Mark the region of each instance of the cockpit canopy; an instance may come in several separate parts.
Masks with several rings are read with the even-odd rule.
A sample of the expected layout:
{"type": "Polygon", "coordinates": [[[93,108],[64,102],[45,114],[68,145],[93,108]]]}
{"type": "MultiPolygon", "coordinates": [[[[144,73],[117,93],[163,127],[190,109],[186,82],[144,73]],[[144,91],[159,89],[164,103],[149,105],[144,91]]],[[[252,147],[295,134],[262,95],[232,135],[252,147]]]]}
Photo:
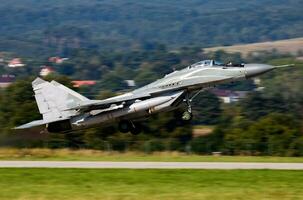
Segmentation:
{"type": "Polygon", "coordinates": [[[224,66],[224,64],[218,61],[212,60],[204,60],[199,62],[198,62],[191,65],[188,67],[191,68],[197,67],[200,66],[198,67],[205,66],[224,66]]]}
{"type": "Polygon", "coordinates": [[[204,60],[193,64],[189,66],[188,65],[188,69],[199,67],[206,67],[217,66],[234,67],[244,67],[244,64],[234,64],[231,62],[225,64],[219,61],[213,60],[204,60]]]}

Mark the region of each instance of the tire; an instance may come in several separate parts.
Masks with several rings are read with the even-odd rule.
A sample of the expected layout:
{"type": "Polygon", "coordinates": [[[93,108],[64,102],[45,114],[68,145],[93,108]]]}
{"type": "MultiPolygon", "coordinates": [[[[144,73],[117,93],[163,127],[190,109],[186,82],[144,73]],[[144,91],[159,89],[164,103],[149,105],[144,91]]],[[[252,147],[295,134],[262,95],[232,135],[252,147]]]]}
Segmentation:
{"type": "Polygon", "coordinates": [[[191,121],[193,117],[192,113],[191,113],[187,111],[185,111],[182,115],[182,120],[185,121],[191,121]]]}
{"type": "Polygon", "coordinates": [[[118,126],[119,130],[121,133],[125,133],[129,132],[132,126],[132,124],[128,121],[120,121],[118,126]]]}
{"type": "Polygon", "coordinates": [[[133,135],[137,135],[141,133],[142,129],[142,126],[139,124],[133,124],[135,125],[131,126],[130,131],[133,135]]]}

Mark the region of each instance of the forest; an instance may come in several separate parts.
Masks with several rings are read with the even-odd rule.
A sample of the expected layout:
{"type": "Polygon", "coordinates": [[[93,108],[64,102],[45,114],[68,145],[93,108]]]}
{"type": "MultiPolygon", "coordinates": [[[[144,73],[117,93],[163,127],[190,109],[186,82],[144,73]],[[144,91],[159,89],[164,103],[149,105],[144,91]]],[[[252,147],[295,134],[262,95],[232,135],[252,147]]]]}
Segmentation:
{"type": "Polygon", "coordinates": [[[238,0],[223,1],[181,0],[176,2],[171,0],[163,1],[157,0],[153,1],[121,0],[72,0],[68,1],[60,0],[9,0],[0,3],[0,51],[10,51],[29,56],[42,56],[47,53],[60,54],[64,56],[70,56],[70,49],[85,48],[97,50],[118,51],[127,51],[131,49],[150,49],[157,43],[166,45],[169,49],[185,46],[193,46],[204,47],[220,45],[229,45],[239,43],[248,43],[297,37],[302,37],[303,30],[303,0],[290,0],[286,2],[281,0],[253,0],[246,2],[238,0]]]}

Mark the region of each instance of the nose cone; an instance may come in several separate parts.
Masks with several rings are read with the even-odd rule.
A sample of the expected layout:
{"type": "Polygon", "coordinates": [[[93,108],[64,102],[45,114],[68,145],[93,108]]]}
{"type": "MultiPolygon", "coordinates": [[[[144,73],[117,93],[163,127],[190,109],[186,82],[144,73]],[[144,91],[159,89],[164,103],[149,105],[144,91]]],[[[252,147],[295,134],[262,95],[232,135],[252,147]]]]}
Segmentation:
{"type": "Polygon", "coordinates": [[[245,64],[246,78],[249,78],[257,76],[265,73],[274,69],[275,67],[270,65],[264,64],[245,64]]]}

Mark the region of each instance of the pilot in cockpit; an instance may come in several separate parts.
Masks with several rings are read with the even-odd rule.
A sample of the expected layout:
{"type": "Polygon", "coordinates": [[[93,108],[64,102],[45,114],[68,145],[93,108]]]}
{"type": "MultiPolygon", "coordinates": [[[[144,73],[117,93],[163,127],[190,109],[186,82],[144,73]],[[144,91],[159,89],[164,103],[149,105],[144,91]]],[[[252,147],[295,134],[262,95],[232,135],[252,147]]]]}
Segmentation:
{"type": "Polygon", "coordinates": [[[202,61],[201,61],[189,66],[189,68],[192,68],[204,66],[212,66],[213,63],[212,60],[204,60],[202,61]]]}
{"type": "Polygon", "coordinates": [[[213,60],[213,66],[224,66],[224,63],[223,63],[219,61],[213,60]]]}
{"type": "Polygon", "coordinates": [[[189,69],[197,67],[202,67],[217,66],[224,66],[224,64],[218,61],[212,60],[204,60],[199,62],[198,62],[192,65],[191,65],[188,67],[189,69]]]}

